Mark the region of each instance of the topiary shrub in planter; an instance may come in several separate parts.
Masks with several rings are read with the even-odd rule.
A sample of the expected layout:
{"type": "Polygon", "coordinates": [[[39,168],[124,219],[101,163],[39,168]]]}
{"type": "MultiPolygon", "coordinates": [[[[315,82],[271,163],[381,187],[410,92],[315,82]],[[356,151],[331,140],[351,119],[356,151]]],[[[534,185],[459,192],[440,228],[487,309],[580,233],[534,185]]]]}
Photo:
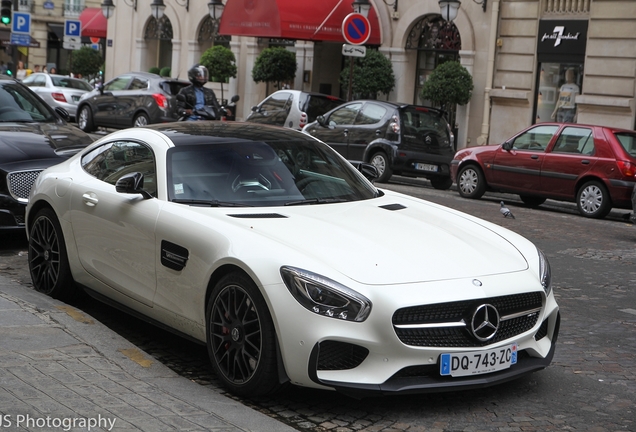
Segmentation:
{"type": "Polygon", "coordinates": [[[223,83],[228,82],[229,78],[236,78],[237,70],[235,55],[229,48],[219,45],[215,45],[204,52],[199,62],[208,69],[211,82],[221,82],[221,100],[225,99],[224,98],[223,83]]]}
{"type": "Polygon", "coordinates": [[[156,67],[152,67],[149,69],[149,73],[151,73],[159,75],[160,73],[160,68],[156,67]]]}
{"type": "Polygon", "coordinates": [[[169,67],[164,67],[160,69],[159,75],[163,77],[170,77],[171,75],[171,68],[169,67]]]}
{"type": "Polygon", "coordinates": [[[285,81],[290,81],[295,78],[297,66],[295,54],[282,47],[265,48],[256,59],[252,72],[252,77],[255,82],[273,82],[277,83],[277,88],[281,89],[281,83],[285,81]]]}
{"type": "Polygon", "coordinates": [[[447,113],[453,112],[453,105],[464,105],[468,103],[472,97],[473,83],[472,75],[457,61],[448,61],[438,65],[425,82],[420,94],[423,99],[429,100],[434,104],[439,106],[447,113]]]}
{"type": "MultiPolygon", "coordinates": [[[[395,77],[392,68],[391,62],[388,58],[378,51],[373,49],[367,49],[365,57],[357,58],[354,61],[352,84],[352,95],[353,99],[359,99],[363,98],[376,99],[378,93],[387,94],[393,90],[395,85],[395,77]]],[[[349,83],[350,79],[350,67],[346,65],[341,72],[340,77],[340,82],[342,90],[348,94],[349,83]]]]}

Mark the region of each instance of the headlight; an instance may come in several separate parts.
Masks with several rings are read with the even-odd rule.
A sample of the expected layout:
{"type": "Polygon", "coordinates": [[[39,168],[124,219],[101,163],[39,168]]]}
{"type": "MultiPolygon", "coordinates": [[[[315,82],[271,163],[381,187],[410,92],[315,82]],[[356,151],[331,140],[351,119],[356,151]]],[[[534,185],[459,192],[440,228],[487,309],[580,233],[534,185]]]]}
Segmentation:
{"type": "Polygon", "coordinates": [[[540,281],[547,295],[549,295],[551,291],[551,270],[549,262],[547,258],[543,252],[538,249],[539,259],[539,271],[540,281]]]}
{"type": "Polygon", "coordinates": [[[327,278],[311,272],[297,268],[285,266],[280,269],[284,283],[297,301],[305,308],[319,315],[349,321],[363,322],[367,318],[370,312],[372,305],[369,299],[345,286],[327,278]]]}

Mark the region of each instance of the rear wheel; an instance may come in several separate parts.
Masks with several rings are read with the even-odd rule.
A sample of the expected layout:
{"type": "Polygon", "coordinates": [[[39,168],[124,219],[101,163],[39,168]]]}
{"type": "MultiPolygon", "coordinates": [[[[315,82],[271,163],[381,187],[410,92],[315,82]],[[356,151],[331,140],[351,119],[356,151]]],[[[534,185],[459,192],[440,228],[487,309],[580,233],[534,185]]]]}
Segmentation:
{"type": "Polygon", "coordinates": [[[224,276],[214,287],[206,308],[207,336],[208,353],[213,367],[220,379],[232,393],[242,396],[254,396],[270,394],[279,388],[276,351],[276,337],[272,319],[265,301],[258,288],[250,278],[243,273],[235,272],[224,276]]]}
{"type": "Polygon", "coordinates": [[[134,127],[143,127],[147,126],[150,122],[148,116],[144,113],[139,113],[135,118],[133,124],[134,127]]]}
{"type": "Polygon", "coordinates": [[[482,197],[486,189],[486,183],[483,174],[479,168],[474,165],[467,165],[459,170],[457,177],[457,183],[458,191],[461,196],[466,198],[477,199],[482,197]]]}
{"type": "Polygon", "coordinates": [[[53,210],[45,208],[37,213],[30,231],[28,255],[29,268],[34,288],[38,291],[58,299],[68,300],[76,295],[77,290],[71,274],[66,249],[62,232],[59,222],[53,210]]]}
{"type": "Polygon", "coordinates": [[[390,167],[389,161],[387,155],[382,151],[377,151],[371,158],[370,163],[375,166],[378,172],[378,177],[376,181],[381,183],[388,182],[388,181],[392,175],[392,170],[390,167]]]}
{"type": "Polygon", "coordinates": [[[600,181],[591,181],[586,183],[578,190],[576,199],[579,212],[585,217],[592,218],[601,219],[608,215],[611,210],[611,201],[606,188],[600,181]]]}
{"type": "Polygon", "coordinates": [[[528,206],[533,207],[537,207],[544,203],[546,200],[546,198],[534,196],[524,195],[520,195],[520,198],[522,202],[528,206]]]}
{"type": "Polygon", "coordinates": [[[78,112],[77,119],[78,127],[82,130],[86,132],[92,132],[95,128],[92,112],[88,105],[85,105],[80,108],[79,114],[78,112]]]}
{"type": "Polygon", "coordinates": [[[431,184],[435,189],[442,190],[446,190],[450,188],[452,186],[453,182],[449,177],[436,177],[430,179],[431,184]]]}

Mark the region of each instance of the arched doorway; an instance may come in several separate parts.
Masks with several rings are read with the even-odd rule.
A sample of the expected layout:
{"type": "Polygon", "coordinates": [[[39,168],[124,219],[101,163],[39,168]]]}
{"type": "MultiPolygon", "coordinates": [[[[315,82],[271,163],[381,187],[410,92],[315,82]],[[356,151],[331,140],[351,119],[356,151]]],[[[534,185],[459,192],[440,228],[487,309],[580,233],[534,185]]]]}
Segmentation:
{"type": "Polygon", "coordinates": [[[156,67],[160,69],[165,68],[170,68],[172,64],[172,49],[173,29],[169,19],[165,14],[158,20],[153,17],[149,20],[144,33],[144,37],[148,53],[147,57],[148,61],[147,68],[156,67]]]}
{"type": "Polygon", "coordinates": [[[199,30],[197,39],[202,53],[213,46],[220,45],[230,48],[231,36],[227,35],[218,35],[218,22],[215,22],[209,15],[204,18],[199,30]]]}
{"type": "MultiPolygon", "coordinates": [[[[428,77],[438,65],[450,60],[458,60],[461,47],[461,38],[458,30],[454,23],[446,21],[440,15],[435,14],[424,17],[414,24],[406,41],[405,49],[417,50],[416,81],[414,88],[413,104],[433,106],[430,101],[424,100],[420,97],[421,90],[428,77]]],[[[448,116],[449,124],[455,128],[456,113],[454,109],[448,116]]]]}

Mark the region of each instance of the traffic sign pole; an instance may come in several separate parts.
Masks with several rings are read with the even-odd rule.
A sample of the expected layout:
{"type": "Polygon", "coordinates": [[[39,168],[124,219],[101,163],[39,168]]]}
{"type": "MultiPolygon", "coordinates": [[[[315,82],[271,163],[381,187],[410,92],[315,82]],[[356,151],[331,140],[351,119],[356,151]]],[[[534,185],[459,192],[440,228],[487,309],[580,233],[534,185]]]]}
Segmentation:
{"type": "MultiPolygon", "coordinates": [[[[364,15],[357,13],[351,13],[344,18],[342,25],[342,30],[343,36],[347,43],[354,45],[362,45],[369,39],[371,31],[369,21],[364,15]]],[[[349,102],[352,98],[352,86],[353,82],[354,60],[353,56],[350,56],[350,62],[348,94],[347,99],[349,102]]]]}

